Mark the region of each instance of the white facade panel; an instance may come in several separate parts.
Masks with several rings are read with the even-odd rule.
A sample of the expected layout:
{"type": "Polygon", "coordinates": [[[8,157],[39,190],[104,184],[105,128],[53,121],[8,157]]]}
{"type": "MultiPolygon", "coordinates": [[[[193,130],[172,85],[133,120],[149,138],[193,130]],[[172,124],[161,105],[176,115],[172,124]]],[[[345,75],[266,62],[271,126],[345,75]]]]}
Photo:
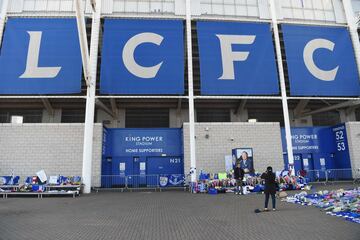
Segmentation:
{"type": "Polygon", "coordinates": [[[73,0],[62,0],[61,3],[60,7],[60,11],[69,12],[74,11],[74,5],[73,0]]]}
{"type": "Polygon", "coordinates": [[[259,17],[259,7],[258,0],[204,0],[200,0],[201,8],[201,13],[204,15],[230,16],[253,17],[259,17]]]}
{"type": "Polygon", "coordinates": [[[125,12],[135,13],[139,12],[137,11],[138,9],[138,3],[133,1],[128,1],[126,2],[125,3],[125,12]]]}
{"type": "Polygon", "coordinates": [[[54,12],[55,11],[59,11],[60,9],[60,2],[62,1],[58,0],[53,0],[55,1],[49,1],[48,3],[47,10],[50,11],[54,12]]]}
{"type": "Polygon", "coordinates": [[[346,23],[346,19],[345,12],[343,6],[342,1],[338,0],[332,0],[332,1],[334,8],[334,15],[337,23],[346,23]]]}
{"type": "Polygon", "coordinates": [[[37,0],[36,2],[35,0],[35,5],[34,10],[39,11],[47,11],[47,6],[50,1],[46,0],[37,0]]]}
{"type": "Polygon", "coordinates": [[[183,0],[175,0],[174,3],[175,15],[185,15],[186,6],[185,5],[185,1],[183,0]]]}
{"type": "Polygon", "coordinates": [[[9,13],[18,13],[22,12],[24,2],[22,1],[24,0],[11,0],[13,1],[9,1],[8,10],[9,13]]]}
{"type": "Polygon", "coordinates": [[[344,13],[342,6],[341,0],[283,0],[277,2],[282,9],[283,16],[285,19],[294,20],[326,22],[326,23],[331,22],[344,23],[343,19],[344,13]]]}
{"type": "MultiPolygon", "coordinates": [[[[137,13],[144,14],[158,14],[169,13],[174,14],[175,12],[175,0],[112,0],[112,12],[116,14],[117,13],[124,13],[139,14],[137,13]]],[[[110,10],[106,10],[110,13],[111,13],[110,10]]],[[[179,4],[179,1],[177,1],[177,4],[179,4]]],[[[103,11],[104,14],[104,8],[102,11],[103,11]]],[[[111,0],[106,0],[109,1],[111,0]]]]}
{"type": "MultiPolygon", "coordinates": [[[[314,21],[330,23],[345,23],[345,18],[344,11],[341,0],[282,0],[277,2],[277,14],[279,19],[306,21],[314,21]]],[[[270,19],[269,3],[268,0],[191,0],[191,7],[193,16],[217,16],[222,18],[231,17],[244,17],[264,19],[270,19]]],[[[102,13],[108,15],[112,14],[117,15],[124,13],[145,15],[148,14],[160,16],[166,14],[185,15],[185,0],[102,0],[102,13]]],[[[31,14],[36,15],[51,13],[61,16],[62,12],[67,14],[75,12],[75,7],[74,0],[11,0],[9,3],[9,14],[17,14],[22,12],[27,15],[31,14]]],[[[90,14],[92,10],[89,0],[82,0],[85,4],[85,13],[90,14]]],[[[354,12],[360,11],[360,0],[353,0],[354,12]]]]}
{"type": "Polygon", "coordinates": [[[114,0],[113,5],[113,12],[124,12],[125,10],[125,5],[124,1],[114,0]]]}
{"type": "Polygon", "coordinates": [[[113,10],[113,0],[102,0],[101,7],[101,12],[104,14],[111,14],[113,10]]]}
{"type": "Polygon", "coordinates": [[[271,19],[269,8],[269,4],[268,0],[258,0],[259,17],[262,19],[271,19]]]}
{"type": "Polygon", "coordinates": [[[236,13],[234,5],[225,4],[224,7],[224,15],[226,15],[235,16],[236,14],[236,13]]]}
{"type": "Polygon", "coordinates": [[[352,4],[354,11],[355,15],[358,15],[360,12],[360,0],[352,0],[352,4]]]}

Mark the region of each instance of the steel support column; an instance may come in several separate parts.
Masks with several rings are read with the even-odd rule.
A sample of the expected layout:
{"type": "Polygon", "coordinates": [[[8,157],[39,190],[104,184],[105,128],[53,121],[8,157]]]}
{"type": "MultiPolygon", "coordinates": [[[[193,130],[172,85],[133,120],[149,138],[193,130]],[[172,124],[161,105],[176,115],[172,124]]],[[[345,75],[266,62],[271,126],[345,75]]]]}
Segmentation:
{"type": "Polygon", "coordinates": [[[196,172],[196,156],[195,133],[195,128],[194,111],[194,107],[193,84],[193,72],[192,49],[192,44],[191,11],[191,0],[186,0],[186,31],[187,55],[188,83],[189,105],[189,137],[190,137],[189,141],[190,145],[190,167],[191,181],[192,183],[196,182],[197,175],[196,172]]]}
{"type": "MultiPolygon", "coordinates": [[[[84,193],[91,193],[92,163],[93,135],[95,108],[96,79],[97,73],[98,43],[99,45],[99,33],[101,25],[101,0],[97,0],[92,17],[91,43],[90,44],[90,55],[88,58],[84,53],[83,56],[84,74],[87,81],[87,94],[85,120],[84,135],[83,156],[82,179],[84,186],[84,193]],[[90,59],[88,63],[84,62],[87,58],[90,59]],[[86,66],[88,66],[88,70],[86,70],[86,66]],[[86,78],[86,73],[88,75],[86,78]]],[[[81,41],[86,37],[86,28],[84,18],[84,10],[81,0],[77,0],[76,8],[78,25],[79,37],[80,42],[82,51],[87,53],[87,46],[83,46],[85,41],[81,41]]]]}
{"type": "Polygon", "coordinates": [[[283,61],[281,50],[280,40],[278,26],[276,10],[275,0],[269,0],[272,22],[274,33],[276,51],[279,75],[280,79],[281,90],[282,104],[284,119],[287,150],[288,160],[289,166],[289,170],[291,170],[291,174],[294,175],[294,163],[292,143],[291,132],[290,120],[288,108],[287,96],[286,91],[285,78],[283,64],[282,59],[283,61]]]}
{"type": "Polygon", "coordinates": [[[8,4],[8,0],[3,0],[2,3],[1,9],[0,12],[0,48],[2,44],[3,34],[5,26],[7,12],[8,4]]]}

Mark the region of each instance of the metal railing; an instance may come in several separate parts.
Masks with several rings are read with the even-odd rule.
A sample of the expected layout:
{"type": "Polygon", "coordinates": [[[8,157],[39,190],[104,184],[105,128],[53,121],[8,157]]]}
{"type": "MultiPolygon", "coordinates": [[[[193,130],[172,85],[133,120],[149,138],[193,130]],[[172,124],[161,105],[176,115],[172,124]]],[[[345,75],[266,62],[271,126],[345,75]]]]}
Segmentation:
{"type": "Polygon", "coordinates": [[[160,190],[174,188],[182,188],[187,189],[188,185],[187,177],[183,174],[165,174],[163,175],[107,175],[93,176],[92,183],[93,189],[99,190],[100,189],[118,189],[124,191],[124,190],[147,189],[151,189],[160,190]]]}
{"type": "Polygon", "coordinates": [[[360,169],[354,169],[349,168],[345,169],[334,169],[312,170],[308,170],[306,173],[305,178],[307,182],[315,182],[327,184],[328,183],[340,182],[344,182],[348,181],[351,182],[353,181],[354,183],[359,181],[360,177],[360,169]]]}

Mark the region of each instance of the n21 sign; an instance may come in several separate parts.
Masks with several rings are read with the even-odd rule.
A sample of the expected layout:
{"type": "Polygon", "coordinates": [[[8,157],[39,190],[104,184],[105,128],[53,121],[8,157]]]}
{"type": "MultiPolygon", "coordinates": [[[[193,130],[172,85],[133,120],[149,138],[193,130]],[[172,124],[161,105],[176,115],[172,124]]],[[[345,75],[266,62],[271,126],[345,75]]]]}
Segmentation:
{"type": "MultiPolygon", "coordinates": [[[[184,94],[185,61],[184,50],[183,22],[179,20],[153,20],[105,19],[100,76],[100,93],[105,94],[184,94]]],[[[7,22],[0,58],[0,94],[63,94],[80,92],[81,80],[81,57],[75,19],[11,19],[7,22]]],[[[201,93],[205,95],[275,95],[280,94],[271,28],[268,23],[217,22],[207,21],[198,21],[197,26],[198,43],[199,42],[201,93]]],[[[282,24],[289,75],[291,95],[318,96],[360,96],[359,80],[352,46],[347,28],[313,27],[282,24]]]]}

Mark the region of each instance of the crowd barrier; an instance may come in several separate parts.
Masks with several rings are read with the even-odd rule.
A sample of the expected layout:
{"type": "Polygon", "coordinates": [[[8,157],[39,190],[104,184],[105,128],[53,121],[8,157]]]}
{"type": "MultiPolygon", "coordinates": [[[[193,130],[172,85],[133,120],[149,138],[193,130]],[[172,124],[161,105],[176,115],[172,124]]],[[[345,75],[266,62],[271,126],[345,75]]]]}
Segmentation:
{"type": "Polygon", "coordinates": [[[166,174],[162,175],[126,175],[128,176],[120,175],[108,175],[94,176],[92,183],[93,189],[97,190],[102,189],[118,189],[122,191],[126,190],[145,189],[151,189],[160,190],[174,188],[182,188],[186,190],[188,186],[188,178],[183,174],[166,174]]]}
{"type": "Polygon", "coordinates": [[[359,183],[360,181],[360,169],[354,169],[356,170],[349,168],[345,169],[332,169],[314,170],[310,170],[306,171],[306,175],[304,177],[306,178],[307,182],[315,182],[327,184],[331,183],[340,182],[346,182],[346,181],[350,182],[359,183]]]}

